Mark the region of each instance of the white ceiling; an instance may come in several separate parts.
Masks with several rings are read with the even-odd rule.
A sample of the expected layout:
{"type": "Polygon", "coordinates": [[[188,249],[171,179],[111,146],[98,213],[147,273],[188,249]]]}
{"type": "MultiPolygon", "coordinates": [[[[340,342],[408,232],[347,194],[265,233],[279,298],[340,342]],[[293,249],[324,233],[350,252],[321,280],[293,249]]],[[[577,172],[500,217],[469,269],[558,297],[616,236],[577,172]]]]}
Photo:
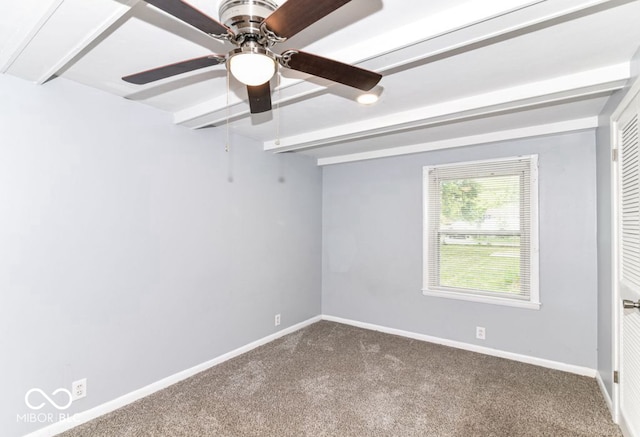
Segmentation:
{"type": "MultiPolygon", "coordinates": [[[[250,115],[244,89],[232,80],[228,94],[225,66],[216,66],[142,86],[122,82],[122,76],[214,52],[224,54],[233,46],[213,39],[140,0],[21,0],[0,4],[0,71],[42,84],[58,75],[174,114],[174,121],[186,128],[212,127],[225,130],[227,119],[233,132],[262,141],[269,152],[294,151],[314,156],[321,165],[391,155],[592,128],[609,94],[623,87],[630,75],[630,60],[640,45],[640,0],[494,0],[487,2],[464,0],[354,0],[282,44],[277,51],[296,48],[383,73],[381,101],[367,108],[356,103],[357,90],[288,70],[272,83],[274,110],[266,114],[250,115]]],[[[191,4],[217,19],[218,0],[190,0],[191,4]]]]}

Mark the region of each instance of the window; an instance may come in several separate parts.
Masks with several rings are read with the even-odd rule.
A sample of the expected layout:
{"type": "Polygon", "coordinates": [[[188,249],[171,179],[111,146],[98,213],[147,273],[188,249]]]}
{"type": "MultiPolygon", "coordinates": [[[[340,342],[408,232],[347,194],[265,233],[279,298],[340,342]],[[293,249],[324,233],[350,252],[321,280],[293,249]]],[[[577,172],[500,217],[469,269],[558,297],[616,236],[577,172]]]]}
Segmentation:
{"type": "Polygon", "coordinates": [[[424,167],[424,294],[428,295],[539,309],[538,276],[537,201],[537,155],[506,159],[424,167]]]}

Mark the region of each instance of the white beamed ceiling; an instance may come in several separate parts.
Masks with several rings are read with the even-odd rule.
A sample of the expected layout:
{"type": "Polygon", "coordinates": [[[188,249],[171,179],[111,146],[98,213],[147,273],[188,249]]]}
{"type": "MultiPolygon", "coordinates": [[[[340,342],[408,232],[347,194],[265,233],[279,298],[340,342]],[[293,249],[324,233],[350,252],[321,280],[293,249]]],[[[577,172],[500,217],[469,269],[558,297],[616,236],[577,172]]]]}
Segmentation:
{"type": "MultiPolygon", "coordinates": [[[[188,128],[226,129],[227,122],[234,133],[261,141],[269,152],[293,151],[314,156],[321,165],[516,138],[593,128],[608,96],[625,85],[631,74],[630,60],[640,45],[640,1],[550,0],[493,0],[489,2],[454,0],[354,0],[277,47],[277,51],[296,48],[383,73],[381,101],[369,107],[357,105],[355,89],[287,70],[272,82],[274,112],[250,116],[244,88],[232,80],[228,94],[225,66],[216,66],[142,86],[124,83],[121,76],[214,52],[224,54],[233,46],[213,39],[140,0],[24,0],[0,4],[0,71],[43,85],[50,80],[71,80],[172,113],[176,123],[188,128]]],[[[218,0],[190,0],[192,5],[217,18],[218,0]]]]}

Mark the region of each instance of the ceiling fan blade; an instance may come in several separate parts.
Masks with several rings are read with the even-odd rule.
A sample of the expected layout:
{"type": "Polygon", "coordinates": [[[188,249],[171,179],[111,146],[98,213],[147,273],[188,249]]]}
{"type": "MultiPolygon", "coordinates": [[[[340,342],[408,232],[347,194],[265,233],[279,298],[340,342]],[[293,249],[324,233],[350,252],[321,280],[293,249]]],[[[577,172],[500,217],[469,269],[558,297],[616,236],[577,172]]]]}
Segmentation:
{"type": "Polygon", "coordinates": [[[288,0],[266,18],[264,22],[267,29],[275,33],[278,37],[285,38],[289,38],[340,7],[352,0],[288,0]]]}
{"type": "Polygon", "coordinates": [[[249,96],[250,112],[253,114],[260,113],[268,111],[272,109],[270,84],[267,80],[267,82],[261,85],[255,86],[247,86],[248,98],[249,96]]]}
{"type": "Polygon", "coordinates": [[[372,89],[383,77],[378,73],[374,72],[326,58],[300,51],[289,50],[283,53],[280,59],[282,65],[289,68],[310,74],[353,87],[365,91],[372,89]]]}
{"type": "Polygon", "coordinates": [[[221,35],[229,32],[228,28],[199,10],[181,0],[144,0],[148,3],[164,11],[186,23],[208,34],[215,35],[221,35]]]}
{"type": "Polygon", "coordinates": [[[225,57],[218,55],[209,55],[211,56],[202,57],[180,62],[159,67],[123,77],[122,79],[127,82],[138,85],[142,85],[162,79],[187,72],[219,64],[225,62],[225,57]]]}

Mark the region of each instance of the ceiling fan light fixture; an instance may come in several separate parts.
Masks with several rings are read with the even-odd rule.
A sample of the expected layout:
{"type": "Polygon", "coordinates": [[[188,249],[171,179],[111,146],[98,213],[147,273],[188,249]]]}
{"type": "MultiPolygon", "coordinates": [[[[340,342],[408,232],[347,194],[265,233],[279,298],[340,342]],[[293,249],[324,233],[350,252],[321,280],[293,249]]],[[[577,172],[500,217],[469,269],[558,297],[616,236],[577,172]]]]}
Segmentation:
{"type": "Polygon", "coordinates": [[[256,86],[261,85],[269,81],[275,73],[276,69],[276,64],[272,55],[271,57],[265,49],[253,47],[248,49],[244,48],[234,50],[229,60],[229,68],[234,77],[243,84],[251,86],[256,86]]]}

